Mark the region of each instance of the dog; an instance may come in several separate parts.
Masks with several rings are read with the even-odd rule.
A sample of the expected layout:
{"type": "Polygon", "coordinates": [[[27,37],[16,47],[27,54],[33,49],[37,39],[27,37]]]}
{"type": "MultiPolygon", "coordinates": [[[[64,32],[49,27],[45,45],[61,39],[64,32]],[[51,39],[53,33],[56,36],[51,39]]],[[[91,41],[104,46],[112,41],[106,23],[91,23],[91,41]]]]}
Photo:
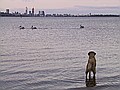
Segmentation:
{"type": "Polygon", "coordinates": [[[85,71],[86,75],[86,79],[87,81],[87,76],[89,72],[89,79],[91,79],[91,72],[93,72],[93,78],[95,78],[96,70],[96,58],[95,57],[96,53],[94,51],[90,51],[88,54],[89,57],[88,62],[86,66],[86,73],[85,71]]]}

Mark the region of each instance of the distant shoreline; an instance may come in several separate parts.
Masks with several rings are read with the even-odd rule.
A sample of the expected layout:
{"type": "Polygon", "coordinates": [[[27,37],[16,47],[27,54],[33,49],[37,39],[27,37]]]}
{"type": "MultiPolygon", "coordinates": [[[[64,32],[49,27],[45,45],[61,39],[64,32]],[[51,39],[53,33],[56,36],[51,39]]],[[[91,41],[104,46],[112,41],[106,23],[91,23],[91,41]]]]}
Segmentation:
{"type": "Polygon", "coordinates": [[[6,13],[2,14],[0,12],[0,17],[120,17],[120,15],[116,15],[108,14],[105,15],[101,14],[87,15],[78,15],[64,14],[47,14],[43,16],[33,15],[35,16],[26,15],[22,15],[8,14],[4,14],[6,13]]]}

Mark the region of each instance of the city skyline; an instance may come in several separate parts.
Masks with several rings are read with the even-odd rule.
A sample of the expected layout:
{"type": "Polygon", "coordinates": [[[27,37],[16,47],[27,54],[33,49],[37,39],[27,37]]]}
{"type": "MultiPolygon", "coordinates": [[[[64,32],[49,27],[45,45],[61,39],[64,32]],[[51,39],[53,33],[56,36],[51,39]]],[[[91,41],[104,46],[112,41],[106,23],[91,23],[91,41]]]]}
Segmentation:
{"type": "Polygon", "coordinates": [[[23,12],[25,7],[30,7],[27,9],[35,8],[35,12],[38,12],[39,10],[43,10],[47,12],[48,13],[65,13],[78,14],[82,13],[80,14],[95,13],[100,13],[105,14],[103,13],[114,14],[120,14],[120,0],[43,0],[45,1],[41,0],[0,0],[0,11],[4,11],[6,8],[10,9],[10,12],[18,11],[23,12]]]}

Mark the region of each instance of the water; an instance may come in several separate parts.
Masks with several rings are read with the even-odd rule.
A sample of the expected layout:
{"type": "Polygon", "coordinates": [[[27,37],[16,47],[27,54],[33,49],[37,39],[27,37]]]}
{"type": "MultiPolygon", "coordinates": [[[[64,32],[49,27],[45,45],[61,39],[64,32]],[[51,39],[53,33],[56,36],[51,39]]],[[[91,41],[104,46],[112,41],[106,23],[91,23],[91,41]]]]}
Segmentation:
{"type": "Polygon", "coordinates": [[[61,17],[63,18],[51,17],[39,18],[35,17],[31,18],[15,18],[17,17],[10,18],[6,18],[0,17],[0,90],[64,90],[83,89],[87,90],[90,89],[85,86],[85,66],[87,62],[88,58],[87,54],[90,50],[94,50],[97,54],[96,56],[97,62],[97,68],[96,83],[97,83],[96,87],[92,87],[96,90],[98,89],[107,90],[105,87],[115,87],[114,90],[119,90],[120,84],[120,60],[120,18],[118,17],[73,17],[67,18],[61,17]],[[27,29],[21,30],[18,28],[20,25],[25,27],[27,29]],[[39,28],[34,30],[29,28],[33,25],[39,28]],[[80,24],[85,26],[85,29],[80,29],[79,26],[80,24]]]}

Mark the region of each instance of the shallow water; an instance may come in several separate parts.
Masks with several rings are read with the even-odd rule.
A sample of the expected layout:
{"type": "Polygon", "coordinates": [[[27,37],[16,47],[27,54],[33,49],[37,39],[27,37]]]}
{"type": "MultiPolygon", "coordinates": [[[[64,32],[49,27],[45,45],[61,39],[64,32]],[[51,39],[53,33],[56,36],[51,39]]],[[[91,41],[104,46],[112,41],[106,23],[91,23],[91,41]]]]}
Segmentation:
{"type": "Polygon", "coordinates": [[[88,59],[87,53],[91,50],[93,50],[97,53],[96,57],[97,61],[97,70],[96,81],[97,85],[94,89],[98,89],[108,90],[103,87],[115,87],[116,90],[120,87],[120,60],[120,17],[84,17],[80,18],[76,17],[68,18],[47,17],[43,17],[37,18],[38,17],[28,18],[6,18],[0,17],[0,90],[67,90],[88,89],[85,85],[85,66],[88,59]],[[27,29],[21,30],[18,28],[20,25],[25,27],[27,29]],[[39,29],[33,29],[35,30],[29,29],[32,25],[37,27],[39,29]],[[80,24],[85,26],[85,28],[81,29],[79,27],[80,24]]]}

